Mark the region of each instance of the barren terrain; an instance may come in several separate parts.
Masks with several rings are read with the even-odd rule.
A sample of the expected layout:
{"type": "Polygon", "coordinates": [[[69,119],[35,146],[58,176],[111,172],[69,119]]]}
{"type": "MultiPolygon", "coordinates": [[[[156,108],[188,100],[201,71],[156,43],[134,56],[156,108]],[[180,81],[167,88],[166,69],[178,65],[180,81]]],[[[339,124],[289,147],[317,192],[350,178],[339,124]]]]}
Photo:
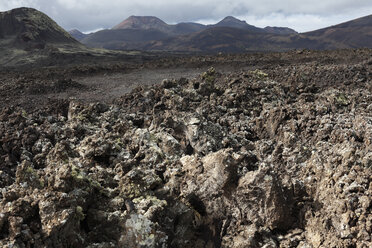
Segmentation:
{"type": "Polygon", "coordinates": [[[264,247],[353,247],[364,248],[371,247],[372,217],[372,146],[372,51],[368,49],[317,52],[304,50],[285,53],[273,53],[203,56],[181,56],[155,57],[149,61],[102,63],[83,65],[2,70],[0,74],[0,189],[0,247],[264,247]]]}

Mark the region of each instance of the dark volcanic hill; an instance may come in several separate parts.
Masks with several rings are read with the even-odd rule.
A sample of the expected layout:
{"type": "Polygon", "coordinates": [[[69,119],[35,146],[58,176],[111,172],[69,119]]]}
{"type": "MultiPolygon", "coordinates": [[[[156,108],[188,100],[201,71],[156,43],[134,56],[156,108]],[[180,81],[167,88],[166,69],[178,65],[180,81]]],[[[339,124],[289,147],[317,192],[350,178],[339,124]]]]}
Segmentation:
{"type": "Polygon", "coordinates": [[[200,31],[206,29],[206,26],[202,24],[191,22],[182,22],[184,23],[180,23],[173,25],[171,25],[173,30],[172,31],[173,34],[178,35],[188,34],[200,31]]]}
{"type": "Polygon", "coordinates": [[[297,34],[298,32],[290,28],[286,27],[274,27],[268,26],[264,28],[265,31],[269,33],[279,34],[284,35],[297,34]]]}
{"type": "Polygon", "coordinates": [[[354,48],[366,47],[371,48],[372,46],[372,15],[360,18],[347,22],[337,25],[329,27],[306,33],[304,34],[310,37],[313,37],[324,40],[329,40],[344,44],[349,47],[354,48]]]}
{"type": "Polygon", "coordinates": [[[80,31],[76,29],[72,29],[74,30],[70,30],[68,33],[74,38],[79,41],[83,39],[89,35],[83,33],[80,31]]]}
{"type": "Polygon", "coordinates": [[[99,31],[88,36],[81,40],[82,43],[90,47],[102,48],[111,49],[118,49],[135,50],[147,42],[155,40],[161,40],[169,37],[169,35],[163,32],[157,30],[151,29],[146,30],[136,29],[114,29],[112,30],[105,30],[99,31]]]}
{"type": "Polygon", "coordinates": [[[94,58],[99,58],[100,62],[106,61],[116,57],[120,59],[124,58],[128,60],[132,59],[132,56],[125,52],[116,52],[99,49],[91,49],[84,46],[75,39],[48,16],[41,12],[31,8],[19,8],[4,12],[0,12],[0,72],[2,67],[15,67],[24,66],[26,67],[58,65],[89,63],[94,58]]]}
{"type": "Polygon", "coordinates": [[[157,17],[149,16],[131,16],[111,29],[102,30],[91,34],[79,40],[84,44],[90,47],[96,47],[98,48],[136,50],[144,46],[146,42],[163,40],[170,37],[189,34],[197,32],[206,28],[206,26],[201,24],[188,22],[189,23],[181,23],[173,25],[169,25],[157,17]]]}
{"type": "Polygon", "coordinates": [[[41,12],[31,8],[20,8],[0,13],[0,66],[11,66],[34,63],[51,57],[54,52],[53,59],[57,58],[58,49],[64,49],[64,51],[75,49],[76,50],[81,49],[83,46],[68,33],[54,22],[51,18],[41,12]]]}
{"type": "MultiPolygon", "coordinates": [[[[215,25],[198,26],[198,31],[185,35],[171,35],[172,37],[158,40],[155,39],[144,45],[143,41],[136,49],[145,50],[177,51],[194,52],[234,52],[257,51],[283,51],[293,49],[316,49],[320,50],[329,49],[372,47],[372,15],[330,27],[306,33],[298,34],[294,29],[279,27],[267,27],[263,29],[250,25],[245,22],[230,16],[225,18],[215,25]]],[[[121,45],[122,49],[133,49],[133,46],[121,45]]]]}
{"type": "Polygon", "coordinates": [[[204,30],[208,28],[217,27],[227,27],[236,28],[253,31],[260,32],[265,32],[265,30],[248,24],[244,21],[243,21],[231,16],[226,17],[216,24],[206,25],[190,22],[186,22],[173,25],[168,24],[156,17],[152,16],[131,16],[111,29],[128,29],[151,30],[156,30],[172,35],[177,35],[188,34],[204,30]]]}
{"type": "Polygon", "coordinates": [[[247,24],[246,21],[243,21],[231,16],[228,16],[216,24],[210,26],[213,27],[227,27],[241,29],[247,30],[255,32],[264,32],[264,30],[260,28],[256,27],[252,25],[247,24]]]}
{"type": "MultiPolygon", "coordinates": [[[[156,17],[150,16],[131,16],[112,28],[112,30],[128,30],[126,29],[135,30],[156,30],[167,34],[172,36],[188,34],[202,30],[206,28],[206,26],[198,23],[186,22],[173,25],[168,24],[156,17]]],[[[105,33],[108,34],[110,33],[105,33]]]]}
{"type": "MultiPolygon", "coordinates": [[[[170,25],[156,17],[150,16],[131,16],[111,29],[97,32],[79,40],[84,44],[91,47],[114,49],[135,50],[151,50],[176,51],[174,50],[185,51],[217,51],[221,50],[246,51],[246,46],[241,46],[242,41],[240,36],[248,32],[264,35],[269,34],[283,34],[287,35],[297,33],[293,30],[288,28],[282,28],[278,27],[267,29],[258,28],[234,17],[228,16],[216,24],[210,25],[189,22],[170,25]],[[226,44],[225,42],[228,35],[232,35],[231,44],[226,44]],[[218,32],[212,37],[218,37],[218,41],[209,38],[211,33],[218,32]],[[227,34],[219,33],[224,30],[228,30],[227,34]],[[198,42],[194,44],[188,43],[191,42],[198,42]],[[224,42],[219,42],[224,39],[224,42]]],[[[262,50],[262,47],[271,47],[273,46],[260,44],[257,50],[262,50]]],[[[261,43],[262,39],[254,42],[254,44],[261,43]]],[[[251,45],[248,50],[255,49],[251,45]]]]}
{"type": "Polygon", "coordinates": [[[77,44],[78,43],[73,37],[54,22],[53,20],[43,13],[31,8],[18,8],[9,11],[0,13],[0,39],[1,37],[0,45],[1,47],[12,46],[16,46],[20,48],[26,48],[30,49],[35,48],[42,48],[48,43],[60,44],[61,43],[77,44]]]}
{"type": "Polygon", "coordinates": [[[170,32],[170,25],[169,25],[160,19],[156,17],[152,16],[131,16],[125,20],[112,28],[113,29],[131,29],[152,30],[158,30],[166,33],[170,32]]]}
{"type": "Polygon", "coordinates": [[[372,15],[334,26],[307,33],[299,34],[290,28],[274,27],[259,28],[248,24],[246,22],[230,16],[213,25],[206,25],[195,23],[181,23],[173,25],[168,24],[156,17],[150,16],[132,16],[110,29],[86,35],[77,30],[72,30],[70,34],[65,31],[46,15],[34,9],[20,8],[5,12],[0,14],[0,47],[4,49],[0,50],[0,56],[4,58],[10,58],[17,55],[25,57],[24,51],[38,50],[50,46],[54,47],[64,45],[73,46],[80,46],[77,40],[90,47],[124,50],[206,52],[235,52],[258,51],[282,51],[294,49],[327,49],[372,47],[372,15]]]}
{"type": "Polygon", "coordinates": [[[148,50],[166,50],[192,52],[236,52],[259,51],[282,51],[294,49],[301,49],[305,48],[310,49],[326,49],[335,47],[339,48],[343,48],[342,45],[332,42],[324,41],[302,35],[282,35],[267,33],[259,33],[235,28],[223,27],[214,27],[190,35],[174,37],[152,43],[141,49],[148,50]]]}

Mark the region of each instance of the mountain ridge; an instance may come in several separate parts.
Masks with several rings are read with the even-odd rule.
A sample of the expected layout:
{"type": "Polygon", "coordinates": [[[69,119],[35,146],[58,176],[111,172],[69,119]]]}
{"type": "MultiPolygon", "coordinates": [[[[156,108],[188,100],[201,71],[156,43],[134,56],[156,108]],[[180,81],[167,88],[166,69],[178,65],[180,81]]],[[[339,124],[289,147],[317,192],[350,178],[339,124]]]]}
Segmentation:
{"type": "Polygon", "coordinates": [[[253,31],[254,32],[264,32],[264,30],[262,29],[249,24],[245,21],[244,20],[240,20],[232,16],[228,16],[226,17],[217,23],[212,25],[208,25],[211,27],[225,27],[236,28],[253,31]]]}
{"type": "Polygon", "coordinates": [[[286,27],[272,27],[258,28],[234,17],[228,16],[215,24],[200,26],[193,32],[187,33],[183,35],[176,35],[172,34],[167,37],[165,36],[161,39],[147,40],[147,43],[140,42],[136,47],[132,45],[124,44],[119,45],[123,49],[131,49],[134,47],[140,50],[183,51],[196,52],[203,52],[208,51],[212,52],[229,51],[235,52],[256,51],[284,51],[290,49],[316,49],[320,50],[329,49],[341,49],[345,48],[372,47],[372,15],[363,17],[336,25],[313,31],[304,33],[298,33],[294,30],[286,27]],[[246,37],[245,41],[242,37],[246,37]]]}
{"type": "Polygon", "coordinates": [[[336,46],[339,48],[346,48],[341,45],[331,42],[314,39],[304,36],[294,34],[292,35],[281,35],[270,33],[259,33],[248,30],[244,30],[236,28],[224,27],[214,27],[202,31],[185,36],[177,37],[172,37],[159,41],[155,41],[139,48],[145,50],[176,51],[207,52],[211,53],[222,52],[229,52],[233,53],[244,52],[254,52],[259,51],[263,52],[272,51],[285,51],[293,49],[313,49],[317,50],[322,49],[329,49],[336,46]]]}
{"type": "Polygon", "coordinates": [[[298,32],[293,29],[286,27],[267,26],[264,29],[265,31],[269,33],[280,34],[286,35],[293,34],[298,34],[298,32]]]}
{"type": "Polygon", "coordinates": [[[368,15],[356,19],[339,24],[324,28],[309,32],[303,34],[314,38],[320,39],[341,42],[348,45],[351,48],[367,47],[372,48],[372,15],[368,15]]]}
{"type": "Polygon", "coordinates": [[[12,47],[23,50],[43,49],[47,45],[67,44],[72,47],[81,45],[77,40],[89,47],[122,50],[163,51],[204,52],[236,52],[259,51],[284,51],[292,49],[330,49],[372,47],[372,15],[367,16],[322,29],[304,33],[298,33],[294,30],[286,27],[270,27],[260,28],[249,24],[232,16],[227,16],[216,24],[206,25],[189,22],[174,24],[168,24],[155,16],[131,16],[110,29],[103,30],[87,35],[77,30],[72,30],[68,33],[50,18],[41,12],[31,8],[20,8],[0,13],[0,47],[4,48],[0,55],[6,56],[10,53],[5,50],[12,47]]]}
{"type": "MultiPolygon", "coordinates": [[[[271,33],[278,34],[278,30],[266,30],[249,24],[232,16],[228,16],[224,18],[216,24],[204,25],[199,23],[189,22],[183,22],[176,24],[168,24],[157,17],[151,16],[131,16],[126,19],[113,27],[113,28],[91,34],[81,39],[79,35],[75,35],[75,39],[79,39],[82,43],[91,47],[95,47],[111,49],[137,49],[141,50],[153,46],[150,44],[156,44],[157,47],[170,39],[177,37],[180,39],[184,37],[202,32],[209,29],[218,28],[228,28],[239,29],[256,33],[271,33]],[[154,35],[152,39],[150,35],[154,35]]],[[[288,28],[280,28],[284,30],[292,30],[288,28]]],[[[297,33],[293,30],[293,32],[288,32],[286,33],[297,33]]]]}

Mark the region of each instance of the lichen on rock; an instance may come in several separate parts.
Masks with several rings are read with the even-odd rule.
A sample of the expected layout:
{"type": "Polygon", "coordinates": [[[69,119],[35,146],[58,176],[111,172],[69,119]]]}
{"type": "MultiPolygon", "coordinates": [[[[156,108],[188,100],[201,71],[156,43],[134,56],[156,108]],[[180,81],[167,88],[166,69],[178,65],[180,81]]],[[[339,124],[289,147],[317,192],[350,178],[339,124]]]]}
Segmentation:
{"type": "Polygon", "coordinates": [[[351,68],[336,65],[320,67],[314,64],[270,70],[256,70],[224,75],[212,69],[194,79],[166,80],[159,85],[140,88],[116,100],[113,104],[94,103],[86,104],[71,99],[66,116],[48,116],[37,112],[25,113],[18,108],[3,110],[0,116],[0,186],[0,246],[7,247],[371,247],[371,172],[372,156],[370,151],[372,120],[368,108],[372,99],[365,88],[372,83],[370,77],[354,85],[342,84],[342,88],[321,80],[320,73],[327,73],[328,77],[337,79],[340,73],[350,73],[362,69],[371,75],[371,65],[366,62],[351,68]]]}

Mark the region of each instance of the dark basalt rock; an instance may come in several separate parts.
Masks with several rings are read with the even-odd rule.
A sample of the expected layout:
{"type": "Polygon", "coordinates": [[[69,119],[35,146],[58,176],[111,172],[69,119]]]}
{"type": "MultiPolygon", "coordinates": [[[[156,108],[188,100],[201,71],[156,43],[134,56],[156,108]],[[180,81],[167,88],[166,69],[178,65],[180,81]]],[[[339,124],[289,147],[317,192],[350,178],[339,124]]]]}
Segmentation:
{"type": "Polygon", "coordinates": [[[372,99],[367,89],[371,86],[371,65],[366,61],[353,65],[323,65],[308,64],[276,69],[244,71],[240,73],[221,74],[212,69],[191,80],[168,80],[159,85],[139,88],[108,105],[101,103],[87,104],[74,100],[49,106],[47,110],[35,110],[29,113],[17,107],[3,109],[0,115],[0,247],[337,247],[371,247],[371,215],[371,117],[372,99]]]}

